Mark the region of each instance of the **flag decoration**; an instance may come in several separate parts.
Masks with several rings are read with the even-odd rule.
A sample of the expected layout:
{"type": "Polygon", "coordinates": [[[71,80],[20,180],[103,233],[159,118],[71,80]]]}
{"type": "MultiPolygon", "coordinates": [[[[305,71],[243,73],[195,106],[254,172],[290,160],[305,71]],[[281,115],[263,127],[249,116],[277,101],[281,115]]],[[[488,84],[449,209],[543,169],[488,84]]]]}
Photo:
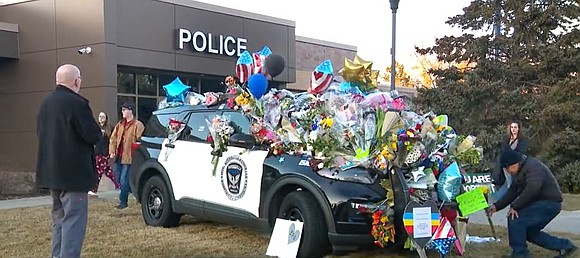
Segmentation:
{"type": "Polygon", "coordinates": [[[256,52],[252,54],[254,67],[253,65],[253,74],[263,73],[264,71],[265,61],[268,56],[272,53],[271,49],[267,46],[265,46],[258,52],[256,52]]]}
{"type": "Polygon", "coordinates": [[[315,69],[311,75],[310,84],[308,91],[310,93],[319,94],[327,89],[332,82],[334,78],[333,72],[333,68],[330,60],[326,60],[319,64],[315,69]]]}
{"type": "Polygon", "coordinates": [[[252,73],[254,65],[252,56],[251,55],[248,51],[244,51],[237,60],[235,70],[236,68],[236,74],[239,79],[240,83],[243,83],[247,81],[252,73]]]}
{"type": "Polygon", "coordinates": [[[433,249],[437,250],[440,254],[440,258],[445,258],[447,254],[451,251],[451,247],[456,243],[457,237],[449,220],[445,217],[441,217],[440,220],[439,227],[435,231],[430,242],[426,246],[427,249],[433,249]]]}

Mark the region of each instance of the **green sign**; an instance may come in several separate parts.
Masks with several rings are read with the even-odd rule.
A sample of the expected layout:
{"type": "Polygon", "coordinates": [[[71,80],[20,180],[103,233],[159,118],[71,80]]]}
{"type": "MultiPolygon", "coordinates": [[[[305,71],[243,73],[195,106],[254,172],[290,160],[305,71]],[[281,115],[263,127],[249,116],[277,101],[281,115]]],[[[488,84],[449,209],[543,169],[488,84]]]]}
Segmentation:
{"type": "Polygon", "coordinates": [[[484,209],[488,207],[488,204],[486,199],[481,188],[477,188],[475,189],[464,193],[456,197],[456,200],[459,205],[459,208],[463,216],[467,216],[476,212],[484,209]]]}

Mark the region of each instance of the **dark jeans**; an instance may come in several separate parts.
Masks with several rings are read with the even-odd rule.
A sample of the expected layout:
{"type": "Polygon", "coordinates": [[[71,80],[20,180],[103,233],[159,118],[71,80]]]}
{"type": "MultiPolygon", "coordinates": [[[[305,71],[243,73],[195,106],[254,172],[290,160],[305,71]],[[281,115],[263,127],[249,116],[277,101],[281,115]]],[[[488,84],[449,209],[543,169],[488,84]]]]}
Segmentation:
{"type": "Polygon", "coordinates": [[[517,211],[519,216],[513,219],[509,216],[508,220],[509,242],[513,251],[511,255],[518,257],[520,256],[525,257],[529,255],[527,247],[527,241],[537,245],[546,249],[557,251],[573,247],[572,241],[566,239],[555,237],[543,231],[544,227],[560,213],[561,209],[561,203],[552,201],[537,201],[532,203],[528,206],[517,211]]]}
{"type": "Polygon", "coordinates": [[[118,158],[116,161],[116,172],[119,176],[119,183],[121,187],[120,191],[119,200],[120,201],[119,205],[122,206],[128,206],[128,197],[131,190],[130,188],[129,179],[129,174],[130,166],[132,165],[126,164],[121,164],[121,160],[118,158]]]}
{"type": "Polygon", "coordinates": [[[73,258],[80,257],[83,241],[85,236],[88,216],[88,209],[87,192],[70,192],[58,190],[50,190],[53,202],[52,213],[52,248],[51,253],[52,257],[73,258]]]}

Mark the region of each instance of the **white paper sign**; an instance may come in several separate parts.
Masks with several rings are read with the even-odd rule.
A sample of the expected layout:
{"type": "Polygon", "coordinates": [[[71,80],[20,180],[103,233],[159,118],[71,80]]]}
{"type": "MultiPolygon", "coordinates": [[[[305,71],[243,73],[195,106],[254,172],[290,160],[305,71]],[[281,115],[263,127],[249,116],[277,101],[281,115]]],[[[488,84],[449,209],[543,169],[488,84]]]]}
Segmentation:
{"type": "Polygon", "coordinates": [[[296,257],[300,244],[303,226],[303,222],[293,221],[277,218],[275,224],[270,241],[266,254],[266,255],[270,256],[285,257],[296,257]]]}
{"type": "Polygon", "coordinates": [[[417,207],[413,209],[413,238],[429,238],[432,236],[431,219],[431,207],[417,207]]]}

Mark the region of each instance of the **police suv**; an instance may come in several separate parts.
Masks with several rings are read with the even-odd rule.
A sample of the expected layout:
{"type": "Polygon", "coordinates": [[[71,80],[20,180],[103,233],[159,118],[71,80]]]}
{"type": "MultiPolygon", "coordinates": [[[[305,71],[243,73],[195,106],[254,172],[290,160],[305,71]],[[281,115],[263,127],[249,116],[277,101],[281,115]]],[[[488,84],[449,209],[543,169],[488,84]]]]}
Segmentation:
{"type": "MultiPolygon", "coordinates": [[[[130,179],[132,193],[141,204],[144,220],[149,226],[178,227],[181,215],[186,214],[202,219],[247,227],[271,233],[276,218],[302,221],[304,226],[298,255],[302,257],[322,256],[331,248],[336,253],[354,250],[361,246],[372,245],[373,239],[370,233],[372,222],[368,214],[361,214],[358,207],[378,202],[385,198],[386,192],[379,184],[379,175],[374,171],[356,167],[337,173],[326,170],[315,171],[310,167],[308,158],[292,155],[270,155],[265,147],[256,144],[250,132],[250,121],[242,113],[226,108],[184,105],[155,111],[147,124],[141,140],[134,148],[130,179]],[[212,159],[212,148],[206,139],[209,133],[206,121],[217,115],[229,116],[231,125],[237,129],[231,137],[227,150],[219,160],[215,174],[212,159]],[[186,126],[174,141],[168,141],[167,126],[171,118],[184,122],[186,126]]],[[[407,187],[400,171],[394,171],[390,178],[395,192],[395,215],[400,218],[408,200],[407,187]]],[[[396,228],[397,240],[395,245],[401,246],[407,237],[401,220],[397,219],[396,228]]]]}

